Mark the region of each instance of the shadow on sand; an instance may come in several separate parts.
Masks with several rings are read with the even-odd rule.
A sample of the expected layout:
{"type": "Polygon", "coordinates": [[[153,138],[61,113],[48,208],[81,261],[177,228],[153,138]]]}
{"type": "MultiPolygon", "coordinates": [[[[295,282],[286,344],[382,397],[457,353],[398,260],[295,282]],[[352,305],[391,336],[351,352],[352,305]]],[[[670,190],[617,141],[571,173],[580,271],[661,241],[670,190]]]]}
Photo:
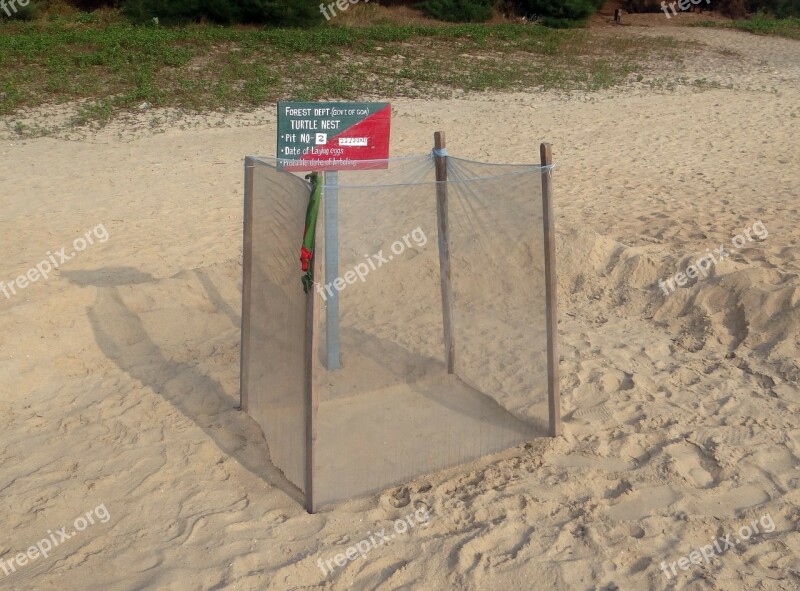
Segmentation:
{"type": "MultiPolygon", "coordinates": [[[[221,452],[235,459],[250,472],[282,491],[302,505],[303,496],[270,461],[266,442],[262,433],[259,440],[253,434],[262,432],[250,417],[238,409],[238,401],[224,391],[222,385],[202,372],[200,368],[187,363],[168,359],[160,347],[151,340],[139,316],[126,306],[120,292],[120,287],[157,282],[157,278],[130,267],[107,267],[95,270],[62,271],[63,275],[75,285],[97,287],[97,297],[87,312],[98,346],[122,371],[160,395],[200,428],[215,444],[221,452]]],[[[222,298],[210,279],[199,271],[194,271],[209,298],[236,326],[239,322],[239,317],[222,298]]],[[[184,326],[191,327],[190,321],[184,326]]]]}

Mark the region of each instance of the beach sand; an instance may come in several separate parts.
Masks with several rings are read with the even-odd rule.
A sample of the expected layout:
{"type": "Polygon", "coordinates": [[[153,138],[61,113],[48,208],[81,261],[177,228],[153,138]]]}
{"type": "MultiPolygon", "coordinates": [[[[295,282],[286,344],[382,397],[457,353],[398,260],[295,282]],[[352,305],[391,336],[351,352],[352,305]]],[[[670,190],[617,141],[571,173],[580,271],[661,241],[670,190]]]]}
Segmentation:
{"type": "Polygon", "coordinates": [[[669,34],[680,41],[701,43],[679,69],[664,72],[706,82],[662,91],[632,82],[623,89],[565,96],[551,93],[489,94],[449,100],[394,100],[392,155],[425,154],[436,130],[446,130],[450,154],[488,162],[537,161],[539,141],[551,142],[554,150],[563,437],[538,439],[506,452],[308,515],[270,461],[263,434],[254,421],[238,409],[242,250],[242,164],[245,154],[274,154],[275,107],[253,113],[196,117],[151,133],[146,115],[77,137],[0,138],[1,281],[9,282],[88,232],[93,241],[53,273],[0,302],[0,556],[7,560],[93,512],[93,522],[6,577],[0,562],[0,589],[21,590],[516,589],[800,589],[800,536],[797,532],[800,474],[800,210],[800,42],[722,30],[670,27],[669,34]],[[327,575],[317,565],[422,508],[430,518],[327,575]],[[730,256],[667,296],[658,285],[722,244],[730,256]],[[728,535],[737,543],[683,569],[692,552],[728,535]]]}

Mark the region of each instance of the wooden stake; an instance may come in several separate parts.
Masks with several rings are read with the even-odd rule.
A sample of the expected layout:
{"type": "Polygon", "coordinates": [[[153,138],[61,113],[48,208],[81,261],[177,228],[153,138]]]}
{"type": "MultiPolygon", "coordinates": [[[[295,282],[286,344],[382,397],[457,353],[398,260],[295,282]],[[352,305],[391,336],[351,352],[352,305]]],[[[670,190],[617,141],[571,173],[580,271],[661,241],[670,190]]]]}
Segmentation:
{"type": "Polygon", "coordinates": [[[454,374],[455,358],[452,315],[453,301],[451,281],[448,229],[447,176],[447,156],[443,154],[446,148],[445,132],[436,132],[434,136],[436,151],[434,155],[435,162],[436,180],[438,235],[443,316],[445,359],[445,363],[448,373],[454,374]]]}
{"type": "MultiPolygon", "coordinates": [[[[551,168],[542,169],[542,194],[544,227],[546,314],[548,349],[547,357],[548,373],[549,428],[551,437],[558,437],[561,432],[561,418],[559,377],[557,295],[555,232],[552,198],[552,183],[551,168]]],[[[553,164],[551,145],[543,142],[540,147],[541,162],[542,168],[553,164]]]]}

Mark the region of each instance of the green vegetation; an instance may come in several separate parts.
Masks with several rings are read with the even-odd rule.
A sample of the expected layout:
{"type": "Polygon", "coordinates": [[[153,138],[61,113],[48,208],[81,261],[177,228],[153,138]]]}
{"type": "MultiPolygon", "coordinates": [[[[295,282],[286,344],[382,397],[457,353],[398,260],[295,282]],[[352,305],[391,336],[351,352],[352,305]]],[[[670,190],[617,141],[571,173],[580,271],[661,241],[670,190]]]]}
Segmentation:
{"type": "Polygon", "coordinates": [[[746,0],[747,11],[764,13],[781,19],[789,17],[793,17],[800,18],[800,0],[746,0]]]}
{"type": "Polygon", "coordinates": [[[454,22],[484,22],[490,19],[492,15],[492,0],[427,0],[421,5],[427,14],[439,20],[454,22]]]}
{"type": "Polygon", "coordinates": [[[784,19],[778,19],[762,15],[757,15],[749,19],[745,20],[726,21],[722,22],[718,21],[703,21],[696,24],[696,26],[711,27],[719,27],[735,29],[761,35],[775,35],[800,40],[800,18],[792,17],[784,19]]]}
{"type": "Polygon", "coordinates": [[[562,28],[581,26],[603,5],[604,0],[514,0],[513,4],[518,12],[527,16],[537,16],[542,24],[549,27],[562,28]]]}
{"type": "Polygon", "coordinates": [[[81,100],[83,105],[78,123],[102,122],[147,102],[152,107],[172,107],[194,111],[252,108],[282,99],[309,100],[337,98],[347,100],[365,96],[413,97],[449,96],[458,91],[557,89],[564,91],[607,88],[623,81],[631,71],[643,71],[646,61],[676,54],[678,44],[670,38],[594,37],[586,30],[555,30],[529,25],[391,25],[364,27],[321,27],[310,29],[262,29],[193,25],[177,28],[132,25],[125,21],[104,23],[94,21],[92,12],[78,20],[57,19],[35,22],[7,22],[0,24],[0,115],[7,116],[24,107],[81,100]]]}
{"type": "Polygon", "coordinates": [[[122,4],[123,10],[133,21],[141,23],[157,18],[163,23],[211,22],[222,24],[244,23],[257,24],[268,24],[272,26],[306,26],[319,23],[322,19],[318,0],[133,0],[125,0],[122,4]]]}
{"type": "Polygon", "coordinates": [[[221,24],[247,23],[252,24],[267,24],[273,26],[309,26],[319,23],[322,19],[318,0],[111,0],[31,0],[22,8],[17,0],[17,5],[9,9],[10,15],[0,12],[0,21],[9,18],[23,20],[37,19],[48,13],[65,14],[78,10],[89,11],[100,9],[111,11],[119,10],[134,22],[139,23],[150,21],[155,18],[164,24],[172,24],[196,22],[211,22],[221,24]]]}
{"type": "MultiPolygon", "coordinates": [[[[16,19],[31,20],[50,13],[63,14],[76,10],[89,11],[99,9],[110,11],[118,10],[133,22],[139,24],[156,20],[161,24],[213,23],[226,25],[237,24],[262,24],[281,27],[301,27],[312,26],[321,22],[320,0],[57,0],[29,0],[29,4],[12,15],[16,19]]],[[[372,6],[395,6],[404,4],[440,21],[469,23],[486,22],[499,12],[534,17],[543,24],[559,28],[581,26],[603,4],[602,0],[372,0],[372,6]]],[[[345,10],[334,8],[332,12],[337,15],[351,13],[352,3],[348,3],[345,10]]],[[[756,2],[789,3],[800,0],[750,0],[756,2]]],[[[366,6],[369,0],[355,0],[356,4],[366,6]]],[[[744,3],[748,0],[719,0],[744,3]]]]}

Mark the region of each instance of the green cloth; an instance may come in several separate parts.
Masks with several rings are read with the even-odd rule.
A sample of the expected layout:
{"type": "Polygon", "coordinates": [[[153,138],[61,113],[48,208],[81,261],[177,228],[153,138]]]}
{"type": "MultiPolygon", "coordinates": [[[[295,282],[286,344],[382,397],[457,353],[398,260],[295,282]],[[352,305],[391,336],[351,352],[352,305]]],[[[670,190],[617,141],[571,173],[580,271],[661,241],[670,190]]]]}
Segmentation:
{"type": "Polygon", "coordinates": [[[300,258],[301,262],[301,268],[306,274],[301,278],[305,294],[308,293],[313,283],[313,258],[315,243],[316,228],[321,198],[322,186],[318,173],[314,172],[304,177],[310,180],[311,186],[311,192],[306,214],[304,235],[300,258]]]}

